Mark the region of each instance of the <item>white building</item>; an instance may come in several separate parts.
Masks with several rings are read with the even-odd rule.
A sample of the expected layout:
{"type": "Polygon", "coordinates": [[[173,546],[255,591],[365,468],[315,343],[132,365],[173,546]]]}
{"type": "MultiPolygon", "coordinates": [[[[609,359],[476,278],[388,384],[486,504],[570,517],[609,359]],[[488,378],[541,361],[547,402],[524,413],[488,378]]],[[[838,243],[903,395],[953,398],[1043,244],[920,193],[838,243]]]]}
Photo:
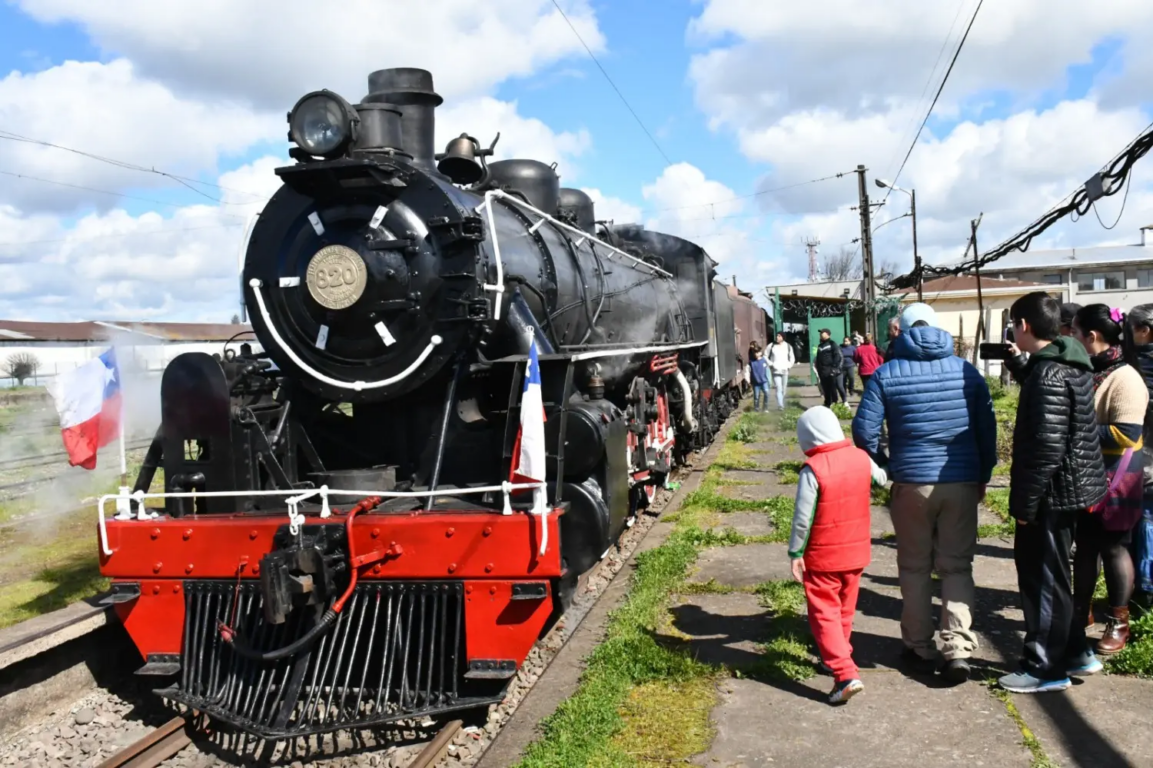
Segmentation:
{"type": "Polygon", "coordinates": [[[0,387],[10,386],[14,383],[8,376],[6,361],[16,354],[31,354],[38,364],[35,376],[24,383],[32,385],[42,385],[58,374],[71,370],[103,353],[112,346],[117,347],[118,363],[141,371],[158,373],[177,355],[186,352],[222,353],[226,343],[238,351],[240,343],[249,342],[259,351],[260,347],[248,325],[175,323],[118,323],[97,321],[64,323],[15,321],[0,320],[0,387]]]}
{"type": "Polygon", "coordinates": [[[1015,252],[1008,254],[982,268],[982,277],[1009,278],[1026,282],[1041,283],[1052,293],[1061,292],[1063,301],[1084,305],[1101,303],[1127,310],[1136,305],[1153,302],[1153,225],[1141,228],[1139,244],[1015,252]]]}

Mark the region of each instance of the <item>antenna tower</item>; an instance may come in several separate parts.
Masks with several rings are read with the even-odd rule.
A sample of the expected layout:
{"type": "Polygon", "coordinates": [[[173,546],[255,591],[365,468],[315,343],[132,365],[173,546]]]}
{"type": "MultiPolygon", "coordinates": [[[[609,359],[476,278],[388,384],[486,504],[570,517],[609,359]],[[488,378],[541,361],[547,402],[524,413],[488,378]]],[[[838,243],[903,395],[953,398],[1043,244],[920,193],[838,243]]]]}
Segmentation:
{"type": "Polygon", "coordinates": [[[809,273],[808,280],[815,283],[818,277],[817,246],[821,245],[819,239],[813,238],[809,238],[804,241],[808,254],[809,273]]]}

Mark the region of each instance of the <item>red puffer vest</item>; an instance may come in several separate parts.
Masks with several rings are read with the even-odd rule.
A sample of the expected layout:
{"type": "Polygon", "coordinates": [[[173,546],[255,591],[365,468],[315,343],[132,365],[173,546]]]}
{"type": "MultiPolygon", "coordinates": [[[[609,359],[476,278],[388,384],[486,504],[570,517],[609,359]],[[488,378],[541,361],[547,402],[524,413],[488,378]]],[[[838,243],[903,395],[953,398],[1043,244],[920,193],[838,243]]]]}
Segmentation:
{"type": "Polygon", "coordinates": [[[871,551],[870,513],[871,467],[869,456],[847,439],[818,446],[808,451],[806,464],[813,472],[818,482],[818,501],[804,557],[806,568],[816,572],[841,572],[863,569],[870,563],[871,551]]]}

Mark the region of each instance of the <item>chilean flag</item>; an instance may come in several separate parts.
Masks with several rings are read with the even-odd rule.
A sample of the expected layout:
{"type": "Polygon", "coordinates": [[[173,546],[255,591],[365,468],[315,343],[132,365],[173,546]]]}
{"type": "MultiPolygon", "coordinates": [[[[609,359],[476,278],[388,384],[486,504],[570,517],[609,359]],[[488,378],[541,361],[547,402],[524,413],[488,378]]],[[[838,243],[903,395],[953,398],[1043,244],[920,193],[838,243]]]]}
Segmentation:
{"type": "Polygon", "coordinates": [[[59,415],[63,441],[71,466],[79,466],[91,470],[96,468],[97,450],[118,438],[121,426],[122,396],[120,386],[120,374],[113,349],[109,349],[99,357],[67,373],[57,376],[48,389],[54,401],[59,415]]]}
{"type": "Polygon", "coordinates": [[[546,419],[543,403],[538,353],[535,339],[531,344],[521,403],[520,422],[513,458],[510,482],[521,483],[544,482],[546,478],[545,471],[545,443],[544,426],[546,419]]]}
{"type": "MultiPolygon", "coordinates": [[[[544,482],[546,478],[545,425],[546,418],[543,402],[539,362],[535,339],[531,344],[521,401],[520,422],[510,475],[510,483],[544,482]]],[[[533,489],[534,503],[532,514],[540,516],[541,530],[539,555],[544,556],[548,538],[546,491],[544,487],[533,489]]]]}

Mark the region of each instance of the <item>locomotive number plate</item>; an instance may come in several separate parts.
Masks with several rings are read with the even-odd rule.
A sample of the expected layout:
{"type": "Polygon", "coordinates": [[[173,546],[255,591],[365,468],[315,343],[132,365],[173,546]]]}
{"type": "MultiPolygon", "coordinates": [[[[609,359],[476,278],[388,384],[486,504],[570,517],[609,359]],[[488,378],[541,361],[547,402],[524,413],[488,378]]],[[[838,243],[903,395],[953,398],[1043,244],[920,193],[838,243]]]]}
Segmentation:
{"type": "Polygon", "coordinates": [[[307,269],[306,283],[312,298],[325,308],[335,310],[347,308],[356,302],[365,291],[367,280],[366,266],[361,256],[355,251],[345,245],[329,245],[319,250],[312,258],[307,269]]]}

